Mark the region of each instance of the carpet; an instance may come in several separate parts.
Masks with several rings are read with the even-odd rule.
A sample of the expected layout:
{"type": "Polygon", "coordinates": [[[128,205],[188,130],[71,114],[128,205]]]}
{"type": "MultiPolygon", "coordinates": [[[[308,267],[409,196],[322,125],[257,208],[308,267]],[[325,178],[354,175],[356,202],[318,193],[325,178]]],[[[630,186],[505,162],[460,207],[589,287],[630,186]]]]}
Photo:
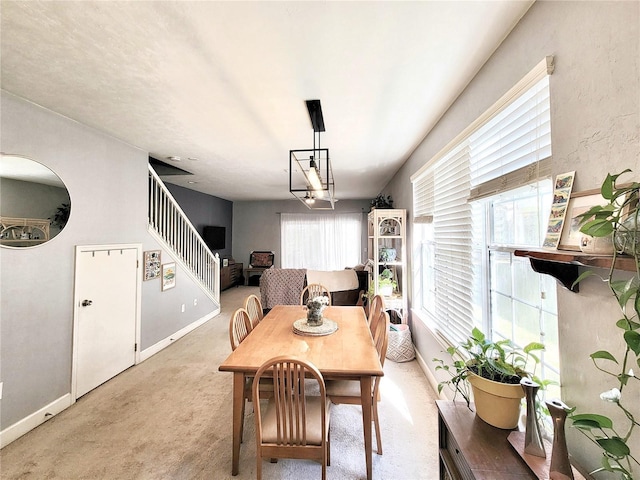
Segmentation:
{"type": "MultiPolygon", "coordinates": [[[[72,406],[9,445],[0,451],[0,471],[2,479],[66,479],[150,480],[155,479],[254,479],[256,469],[253,409],[247,404],[244,437],[240,453],[240,474],[231,477],[231,430],[232,374],[218,371],[218,367],[230,353],[228,330],[229,318],[249,294],[260,292],[257,287],[238,286],[221,293],[222,313],[141,364],[130,368],[82,397],[72,406]]],[[[434,401],[436,397],[416,361],[397,363],[386,360],[379,407],[384,455],[376,455],[374,438],[373,479],[407,480],[438,479],[437,412],[434,401]]],[[[358,406],[338,405],[333,407],[331,417],[331,463],[326,478],[338,480],[366,478],[361,410],[358,406]]],[[[292,480],[321,478],[321,466],[313,461],[280,459],[277,463],[263,462],[263,479],[292,480]]]]}

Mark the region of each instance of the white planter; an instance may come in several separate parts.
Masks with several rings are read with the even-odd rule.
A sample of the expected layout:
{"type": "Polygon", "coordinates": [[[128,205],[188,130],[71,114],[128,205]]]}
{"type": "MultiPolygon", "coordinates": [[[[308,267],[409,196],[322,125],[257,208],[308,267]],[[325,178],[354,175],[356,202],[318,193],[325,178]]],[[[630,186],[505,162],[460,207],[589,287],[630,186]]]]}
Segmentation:
{"type": "Polygon", "coordinates": [[[378,291],[379,294],[383,296],[391,296],[393,292],[393,286],[389,285],[384,285],[386,286],[379,286],[378,291]]]}

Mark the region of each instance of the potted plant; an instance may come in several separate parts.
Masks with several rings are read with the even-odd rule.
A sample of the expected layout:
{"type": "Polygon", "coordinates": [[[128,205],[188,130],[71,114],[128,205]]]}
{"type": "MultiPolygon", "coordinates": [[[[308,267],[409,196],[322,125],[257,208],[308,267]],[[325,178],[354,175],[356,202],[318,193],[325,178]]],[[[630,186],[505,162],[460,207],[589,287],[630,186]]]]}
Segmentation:
{"type": "MultiPolygon", "coordinates": [[[[621,317],[614,323],[622,339],[623,351],[619,353],[600,350],[589,355],[596,369],[605,374],[610,382],[600,397],[605,402],[610,402],[620,409],[622,421],[614,425],[612,418],[596,413],[573,413],[570,417],[574,426],[602,450],[601,467],[591,472],[592,474],[608,472],[618,475],[622,480],[632,480],[634,467],[640,466],[640,459],[634,456],[629,446],[633,432],[640,424],[637,418],[638,402],[634,395],[628,396],[623,392],[631,383],[640,381],[640,376],[632,370],[640,366],[640,220],[639,215],[640,183],[636,182],[622,185],[617,184],[618,177],[631,171],[626,170],[616,175],[608,174],[601,187],[601,194],[608,203],[602,206],[595,206],[583,214],[581,232],[596,238],[613,235],[613,242],[616,247],[613,253],[611,266],[606,277],[601,279],[607,284],[621,311],[621,317]],[[614,277],[616,259],[621,253],[632,257],[635,268],[630,278],[617,281],[614,277]]],[[[573,284],[577,283],[596,273],[587,269],[573,284]]]]}
{"type": "Polygon", "coordinates": [[[61,231],[65,226],[68,221],[70,214],[70,203],[62,203],[57,209],[52,219],[52,225],[59,227],[61,231]]]}
{"type": "Polygon", "coordinates": [[[378,293],[383,296],[391,296],[393,292],[397,287],[397,282],[393,278],[393,274],[391,270],[386,268],[379,274],[378,283],[378,293]]]}
{"type": "Polygon", "coordinates": [[[389,209],[393,209],[393,200],[390,195],[386,196],[380,194],[375,198],[370,203],[371,210],[375,208],[389,209]]]}
{"type": "Polygon", "coordinates": [[[484,421],[499,428],[512,429],[518,425],[521,401],[524,396],[524,391],[519,382],[524,377],[530,378],[540,385],[545,385],[535,375],[535,368],[539,362],[539,358],[533,352],[544,350],[544,344],[533,342],[520,349],[510,340],[490,341],[478,328],[474,328],[470,336],[457,347],[449,347],[446,352],[454,359],[451,365],[442,359],[434,358],[436,370],[441,370],[449,374],[450,378],[438,384],[438,394],[446,387],[451,388],[456,395],[460,394],[470,409],[472,391],[477,415],[484,421]]]}

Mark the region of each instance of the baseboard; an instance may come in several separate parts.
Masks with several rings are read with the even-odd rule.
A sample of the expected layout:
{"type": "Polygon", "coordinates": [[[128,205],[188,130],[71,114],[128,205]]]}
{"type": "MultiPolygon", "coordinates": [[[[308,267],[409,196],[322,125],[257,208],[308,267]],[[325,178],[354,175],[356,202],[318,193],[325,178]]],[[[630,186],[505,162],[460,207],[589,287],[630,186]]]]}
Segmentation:
{"type": "Polygon", "coordinates": [[[44,407],[3,430],[0,433],[0,449],[4,447],[35,428],[48,420],[73,404],[70,392],[52,402],[44,407]]]}
{"type": "MultiPolygon", "coordinates": [[[[428,367],[424,359],[416,349],[416,359],[424,374],[433,390],[437,395],[438,389],[438,382],[433,373],[428,367]]],[[[439,398],[443,399],[447,399],[444,393],[439,394],[439,398]]]]}
{"type": "Polygon", "coordinates": [[[139,361],[141,362],[149,358],[182,337],[205,323],[216,316],[220,314],[221,309],[219,308],[211,312],[187,326],[176,332],[170,336],[160,341],[148,348],[141,351],[139,361]]]}

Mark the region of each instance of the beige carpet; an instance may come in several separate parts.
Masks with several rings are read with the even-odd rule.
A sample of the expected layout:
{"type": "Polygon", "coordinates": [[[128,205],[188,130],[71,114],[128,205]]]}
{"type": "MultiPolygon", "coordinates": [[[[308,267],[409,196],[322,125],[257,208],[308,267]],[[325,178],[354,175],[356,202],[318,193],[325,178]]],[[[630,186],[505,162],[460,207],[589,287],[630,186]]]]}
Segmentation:
{"type": "MultiPolygon", "coordinates": [[[[126,371],[84,396],[74,405],[0,451],[0,476],[4,479],[202,479],[255,479],[254,423],[252,408],[248,405],[238,476],[231,477],[231,374],[218,372],[218,365],[229,355],[228,321],[231,314],[250,293],[257,293],[258,287],[236,287],[222,293],[223,310],[220,315],[146,361],[126,371]]],[[[416,362],[397,363],[387,360],[381,388],[382,400],[379,407],[384,455],[373,454],[373,479],[438,479],[437,440],[437,416],[433,392],[416,362]]],[[[328,479],[366,479],[361,410],[358,406],[340,405],[333,408],[331,422],[331,465],[328,469],[328,479]]],[[[281,460],[274,464],[263,462],[263,479],[293,480],[321,478],[321,466],[315,462],[300,460],[281,460]]]]}

